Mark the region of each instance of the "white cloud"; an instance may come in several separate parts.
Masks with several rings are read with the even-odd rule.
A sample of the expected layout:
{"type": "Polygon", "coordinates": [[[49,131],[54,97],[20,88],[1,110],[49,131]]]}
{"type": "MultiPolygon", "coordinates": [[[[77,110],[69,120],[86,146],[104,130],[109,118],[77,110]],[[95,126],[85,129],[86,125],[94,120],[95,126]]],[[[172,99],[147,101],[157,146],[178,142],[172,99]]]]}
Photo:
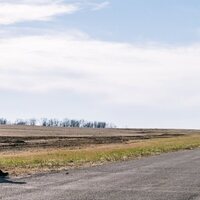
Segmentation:
{"type": "Polygon", "coordinates": [[[54,34],[49,35],[27,36],[0,39],[0,89],[13,90],[20,90],[30,92],[46,92],[58,90],[72,91],[84,94],[103,95],[106,102],[124,105],[148,105],[160,107],[169,105],[170,107],[189,106],[198,106],[200,98],[199,89],[200,81],[199,77],[200,71],[200,62],[199,58],[200,50],[200,45],[194,45],[186,47],[174,47],[174,48],[155,46],[139,46],[122,43],[108,42],[91,39],[80,34],[73,35],[69,34],[54,34]]]}
{"type": "Polygon", "coordinates": [[[19,2],[13,1],[0,1],[0,24],[5,25],[26,21],[46,21],[52,19],[54,16],[62,14],[70,14],[76,12],[79,8],[77,4],[68,4],[64,3],[61,1],[55,1],[47,0],[43,1],[39,0],[33,1],[28,0],[24,1],[17,1],[19,2]]]}
{"type": "Polygon", "coordinates": [[[106,1],[99,3],[87,1],[73,1],[73,3],[67,3],[66,1],[60,0],[17,0],[19,1],[11,0],[0,0],[0,25],[7,25],[16,23],[20,22],[31,21],[47,21],[52,20],[52,18],[58,15],[65,14],[71,14],[78,11],[79,10],[83,9],[100,10],[106,7],[111,3],[107,1],[106,1]]]}
{"type": "Polygon", "coordinates": [[[109,6],[110,4],[110,2],[106,1],[101,3],[91,4],[93,5],[92,8],[93,6],[92,10],[100,10],[105,8],[109,6]]]}

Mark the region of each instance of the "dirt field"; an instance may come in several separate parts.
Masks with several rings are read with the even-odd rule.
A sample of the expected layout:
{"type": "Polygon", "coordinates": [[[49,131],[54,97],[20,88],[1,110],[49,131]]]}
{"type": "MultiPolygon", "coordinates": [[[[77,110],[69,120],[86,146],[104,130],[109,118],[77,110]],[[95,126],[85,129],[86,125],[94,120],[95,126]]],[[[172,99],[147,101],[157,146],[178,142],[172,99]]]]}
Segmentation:
{"type": "Polygon", "coordinates": [[[176,137],[187,134],[196,134],[200,133],[200,131],[196,130],[183,130],[151,129],[89,129],[85,128],[80,129],[76,128],[61,128],[43,127],[21,126],[0,126],[0,151],[17,150],[25,149],[30,148],[37,148],[60,147],[77,147],[90,145],[95,144],[103,144],[120,143],[124,143],[135,140],[142,139],[161,138],[176,137]]]}

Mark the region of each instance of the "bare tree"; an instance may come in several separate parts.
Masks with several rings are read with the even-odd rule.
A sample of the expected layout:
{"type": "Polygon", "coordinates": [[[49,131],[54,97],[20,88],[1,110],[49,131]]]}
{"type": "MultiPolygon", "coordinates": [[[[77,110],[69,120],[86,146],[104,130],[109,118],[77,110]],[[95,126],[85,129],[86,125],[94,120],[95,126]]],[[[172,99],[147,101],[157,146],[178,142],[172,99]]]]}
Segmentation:
{"type": "Polygon", "coordinates": [[[69,119],[60,120],[53,118],[55,119],[51,119],[43,118],[40,120],[39,121],[33,118],[27,120],[25,119],[17,119],[14,123],[6,121],[8,120],[4,118],[0,118],[0,125],[12,124],[19,125],[27,125],[34,126],[38,125],[46,127],[60,127],[83,128],[115,128],[117,127],[113,124],[107,124],[106,122],[90,121],[86,121],[82,119],[83,120],[69,119]]]}
{"type": "Polygon", "coordinates": [[[6,125],[7,123],[7,119],[3,118],[0,118],[0,125],[6,125]]]}
{"type": "Polygon", "coordinates": [[[37,121],[36,119],[32,118],[33,119],[29,119],[29,123],[27,123],[31,126],[35,126],[37,121]]]}
{"type": "Polygon", "coordinates": [[[48,123],[48,119],[47,118],[43,118],[41,121],[41,125],[45,127],[46,127],[48,123]]]}
{"type": "Polygon", "coordinates": [[[66,118],[66,120],[65,118],[62,122],[62,127],[70,127],[70,120],[66,118]]]}
{"type": "Polygon", "coordinates": [[[28,125],[28,122],[25,120],[21,119],[17,119],[15,122],[15,125],[28,125]]]}

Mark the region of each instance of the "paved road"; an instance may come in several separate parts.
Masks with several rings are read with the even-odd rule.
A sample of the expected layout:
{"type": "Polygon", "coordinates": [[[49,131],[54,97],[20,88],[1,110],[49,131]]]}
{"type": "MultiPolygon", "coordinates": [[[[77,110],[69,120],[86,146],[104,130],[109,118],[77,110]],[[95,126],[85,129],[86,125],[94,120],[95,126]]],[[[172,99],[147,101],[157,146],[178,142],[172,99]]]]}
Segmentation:
{"type": "Polygon", "coordinates": [[[40,175],[29,178],[10,180],[0,180],[0,199],[5,200],[200,200],[200,150],[192,150],[166,154],[159,156],[145,158],[138,160],[124,162],[78,170],[71,170],[68,175],[64,172],[45,175],[40,175]]]}

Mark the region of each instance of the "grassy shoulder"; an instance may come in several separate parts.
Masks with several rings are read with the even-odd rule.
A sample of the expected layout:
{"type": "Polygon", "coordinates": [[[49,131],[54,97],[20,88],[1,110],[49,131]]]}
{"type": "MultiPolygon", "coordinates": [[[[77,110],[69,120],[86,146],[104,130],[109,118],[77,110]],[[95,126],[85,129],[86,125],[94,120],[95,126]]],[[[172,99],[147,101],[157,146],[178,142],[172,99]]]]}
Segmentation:
{"type": "Polygon", "coordinates": [[[79,149],[41,149],[37,151],[14,152],[4,153],[0,153],[0,169],[6,170],[15,175],[46,171],[63,169],[64,168],[76,167],[80,166],[87,165],[99,164],[111,161],[115,161],[124,160],[145,156],[154,155],[162,153],[175,151],[187,149],[191,149],[200,147],[200,135],[188,135],[172,138],[167,138],[144,140],[138,140],[130,142],[127,144],[122,144],[100,145],[79,149]]]}

